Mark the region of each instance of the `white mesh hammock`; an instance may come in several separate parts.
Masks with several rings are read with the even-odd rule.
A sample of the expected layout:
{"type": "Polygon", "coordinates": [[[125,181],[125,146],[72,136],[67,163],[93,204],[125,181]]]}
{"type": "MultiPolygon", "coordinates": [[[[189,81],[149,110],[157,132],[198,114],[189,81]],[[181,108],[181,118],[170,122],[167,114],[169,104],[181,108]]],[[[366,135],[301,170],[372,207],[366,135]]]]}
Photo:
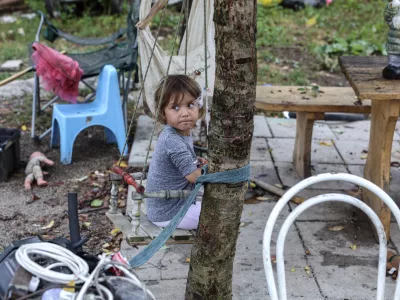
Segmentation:
{"type": "MultiPolygon", "coordinates": [[[[204,6],[204,1],[206,1],[207,64],[207,95],[212,96],[214,87],[215,71],[215,53],[214,30],[213,14],[214,10],[214,0],[194,0],[191,9],[186,31],[177,56],[172,56],[171,64],[168,74],[185,74],[185,56],[187,52],[187,74],[196,80],[202,89],[206,87],[205,76],[205,49],[204,6]],[[187,51],[185,50],[186,42],[186,34],[188,34],[187,51]]],[[[155,108],[154,95],[157,86],[160,81],[167,73],[168,64],[171,56],[164,51],[157,43],[152,57],[152,51],[154,46],[155,40],[148,25],[145,28],[139,31],[139,50],[141,69],[144,74],[148,67],[148,73],[144,83],[144,88],[143,97],[153,116],[155,115],[155,108]]],[[[142,0],[140,7],[140,21],[144,20],[150,11],[152,0],[142,0]]]]}

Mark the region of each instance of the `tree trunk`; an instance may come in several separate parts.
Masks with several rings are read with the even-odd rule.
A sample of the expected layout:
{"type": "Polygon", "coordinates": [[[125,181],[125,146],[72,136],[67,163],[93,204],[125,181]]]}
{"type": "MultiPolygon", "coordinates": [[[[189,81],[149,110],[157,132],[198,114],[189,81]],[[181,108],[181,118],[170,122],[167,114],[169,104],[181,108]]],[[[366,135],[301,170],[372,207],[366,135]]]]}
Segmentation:
{"type": "MultiPolygon", "coordinates": [[[[254,104],[256,93],[257,71],[255,39],[256,29],[256,1],[236,0],[215,0],[215,11],[214,15],[216,48],[216,76],[211,116],[210,132],[208,137],[209,147],[209,172],[213,173],[243,167],[249,163],[250,150],[253,128],[254,104]]],[[[203,200],[199,226],[197,236],[192,250],[190,267],[185,299],[205,300],[232,299],[232,274],[236,245],[247,182],[238,184],[210,184],[206,186],[203,200]]]]}

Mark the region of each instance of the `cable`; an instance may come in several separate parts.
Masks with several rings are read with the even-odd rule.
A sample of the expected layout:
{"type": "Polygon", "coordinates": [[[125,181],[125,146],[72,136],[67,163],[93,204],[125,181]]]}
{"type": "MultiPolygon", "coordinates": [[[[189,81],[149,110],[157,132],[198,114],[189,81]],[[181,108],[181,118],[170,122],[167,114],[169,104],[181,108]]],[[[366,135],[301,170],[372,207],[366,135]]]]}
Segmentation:
{"type": "Polygon", "coordinates": [[[67,284],[72,281],[79,283],[85,282],[89,272],[89,266],[84,260],[70,251],[58,245],[50,243],[36,243],[23,245],[16,251],[16,259],[19,264],[29,272],[39,278],[49,282],[63,284],[67,284]],[[53,271],[51,269],[43,267],[30,258],[33,255],[38,255],[44,257],[49,257],[57,262],[48,267],[53,268],[62,265],[68,268],[73,274],[65,274],[53,271]]]}

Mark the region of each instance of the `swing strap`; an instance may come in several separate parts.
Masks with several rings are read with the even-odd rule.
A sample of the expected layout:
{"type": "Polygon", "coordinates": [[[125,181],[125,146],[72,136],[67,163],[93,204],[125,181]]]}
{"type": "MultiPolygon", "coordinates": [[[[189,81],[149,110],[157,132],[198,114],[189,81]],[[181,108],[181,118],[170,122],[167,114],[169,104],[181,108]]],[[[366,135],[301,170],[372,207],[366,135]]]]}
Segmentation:
{"type": "Polygon", "coordinates": [[[250,177],[250,165],[247,165],[241,168],[209,174],[207,174],[208,166],[206,165],[202,168],[203,172],[203,175],[199,176],[196,181],[195,187],[190,196],[186,199],[184,204],[179,211],[170,222],[168,226],[145,248],[129,261],[130,266],[134,268],[141,266],[146,262],[162,247],[172,234],[187,212],[191,205],[195,202],[197,194],[201,186],[202,186],[206,183],[238,183],[248,181],[250,177]]]}

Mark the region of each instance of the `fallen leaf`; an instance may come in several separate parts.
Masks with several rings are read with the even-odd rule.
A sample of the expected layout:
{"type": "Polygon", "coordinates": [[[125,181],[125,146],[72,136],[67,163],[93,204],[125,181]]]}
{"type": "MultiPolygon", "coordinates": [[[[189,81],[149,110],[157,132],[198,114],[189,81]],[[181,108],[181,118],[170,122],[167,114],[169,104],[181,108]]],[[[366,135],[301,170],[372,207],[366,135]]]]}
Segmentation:
{"type": "Polygon", "coordinates": [[[351,246],[350,244],[350,248],[353,250],[356,250],[357,248],[356,244],[352,244],[351,246]]]}
{"type": "Polygon", "coordinates": [[[361,159],[367,159],[368,155],[367,153],[362,153],[360,156],[361,159]]]}
{"type": "Polygon", "coordinates": [[[332,130],[336,133],[339,134],[343,134],[344,132],[340,130],[332,130]]]}
{"type": "Polygon", "coordinates": [[[76,179],[77,181],[81,182],[87,179],[88,178],[87,174],[86,176],[84,176],[80,178],[76,179]]]}
{"type": "Polygon", "coordinates": [[[296,196],[292,198],[291,201],[292,202],[299,205],[300,204],[304,202],[305,200],[303,198],[296,196]]]}
{"type": "Polygon", "coordinates": [[[332,231],[340,231],[344,229],[345,227],[346,226],[339,225],[335,226],[329,227],[329,230],[332,231]]]}
{"type": "Polygon", "coordinates": [[[49,229],[53,227],[55,222],[53,221],[55,220],[51,220],[49,224],[43,227],[40,228],[44,230],[46,229],[49,229]]]}
{"type": "Polygon", "coordinates": [[[159,249],[164,251],[168,249],[170,248],[164,245],[159,249]]]}
{"type": "Polygon", "coordinates": [[[92,201],[91,202],[90,206],[93,207],[101,207],[103,204],[103,200],[99,199],[95,199],[92,201]]]}
{"type": "Polygon", "coordinates": [[[106,243],[102,245],[102,247],[103,249],[111,247],[110,246],[110,244],[108,243],[106,243]]]}
{"type": "Polygon", "coordinates": [[[313,17],[311,18],[306,21],[306,26],[309,27],[310,27],[316,24],[317,20],[317,17],[313,17]]]}
{"type": "Polygon", "coordinates": [[[186,263],[190,263],[190,258],[186,258],[185,261],[186,263]]]}
{"type": "Polygon", "coordinates": [[[291,268],[291,272],[295,272],[297,270],[294,268],[295,267],[291,268]]]}
{"type": "Polygon", "coordinates": [[[272,198],[266,197],[256,197],[257,200],[261,201],[265,201],[272,200],[272,198]]]}
{"type": "Polygon", "coordinates": [[[323,141],[319,142],[320,145],[325,146],[332,146],[333,144],[333,142],[331,141],[323,141]]]}
{"type": "Polygon", "coordinates": [[[276,184],[275,185],[275,186],[282,189],[283,187],[283,185],[278,183],[276,184]]]}
{"type": "Polygon", "coordinates": [[[395,167],[399,168],[400,166],[400,162],[394,161],[392,163],[391,161],[391,165],[390,163],[391,167],[395,167]]]}
{"type": "Polygon", "coordinates": [[[274,255],[271,256],[271,261],[272,263],[276,263],[276,256],[274,255]]]}
{"type": "Polygon", "coordinates": [[[252,211],[250,211],[249,214],[249,216],[252,216],[252,211]]]}
{"type": "Polygon", "coordinates": [[[256,184],[254,182],[250,182],[249,184],[250,188],[256,188],[256,184]]]}
{"type": "Polygon", "coordinates": [[[118,162],[115,164],[121,168],[125,168],[129,166],[128,165],[126,161],[121,161],[118,165],[118,162]]]}
{"type": "Polygon", "coordinates": [[[310,276],[311,274],[311,272],[309,266],[305,266],[304,269],[307,275],[310,276]]]}
{"type": "Polygon", "coordinates": [[[115,229],[111,230],[110,234],[113,236],[115,236],[121,232],[122,231],[118,228],[113,228],[115,229]]]}
{"type": "Polygon", "coordinates": [[[27,130],[27,126],[26,125],[22,125],[21,128],[22,131],[26,131],[27,130]]]}
{"type": "Polygon", "coordinates": [[[83,222],[83,225],[88,228],[91,224],[91,222],[83,222]]]}
{"type": "Polygon", "coordinates": [[[239,226],[242,227],[246,225],[246,223],[245,222],[241,222],[239,226]]]}
{"type": "Polygon", "coordinates": [[[309,251],[308,248],[305,252],[306,255],[311,255],[310,249],[309,251]]]}
{"type": "Polygon", "coordinates": [[[290,128],[293,126],[289,123],[277,123],[280,125],[286,127],[290,128]]]}

